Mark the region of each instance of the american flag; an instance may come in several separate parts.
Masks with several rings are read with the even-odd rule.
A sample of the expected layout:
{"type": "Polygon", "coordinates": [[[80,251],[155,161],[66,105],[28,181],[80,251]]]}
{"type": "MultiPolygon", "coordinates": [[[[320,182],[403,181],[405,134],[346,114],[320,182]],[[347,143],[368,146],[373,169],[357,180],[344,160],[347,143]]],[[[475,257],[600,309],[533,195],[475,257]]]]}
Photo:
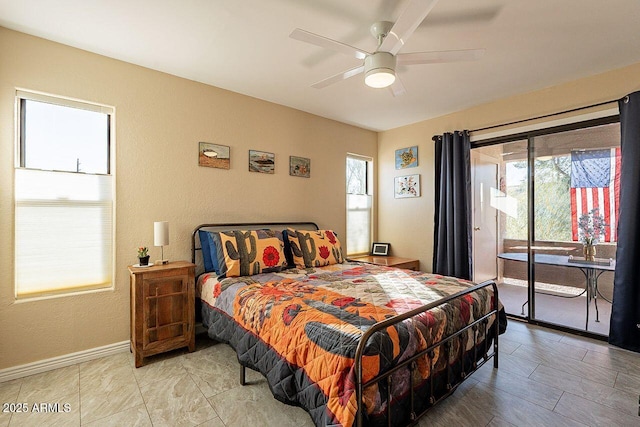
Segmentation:
{"type": "Polygon", "coordinates": [[[575,242],[579,239],[578,230],[578,221],[580,216],[588,213],[596,207],[604,218],[605,225],[604,242],[616,242],[616,237],[620,183],[620,169],[621,161],[620,148],[613,148],[609,149],[571,151],[571,205],[572,237],[575,242]]]}

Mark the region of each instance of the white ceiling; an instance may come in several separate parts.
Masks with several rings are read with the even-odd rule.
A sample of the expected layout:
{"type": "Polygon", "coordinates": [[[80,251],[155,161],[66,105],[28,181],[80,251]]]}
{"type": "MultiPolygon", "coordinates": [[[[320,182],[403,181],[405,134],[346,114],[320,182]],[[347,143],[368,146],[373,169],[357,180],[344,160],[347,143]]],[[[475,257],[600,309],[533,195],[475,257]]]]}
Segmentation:
{"type": "Polygon", "coordinates": [[[404,66],[397,70],[407,91],[403,96],[393,97],[388,89],[373,89],[365,86],[362,74],[323,89],[313,89],[310,84],[359,65],[360,60],[288,38],[289,33],[297,27],[370,51],[374,51],[377,44],[369,32],[369,25],[378,20],[395,21],[409,0],[26,0],[0,0],[0,25],[96,53],[373,130],[385,130],[431,118],[497,99],[554,85],[640,62],[640,0],[440,0],[399,53],[478,48],[487,49],[484,57],[476,62],[404,66]]]}

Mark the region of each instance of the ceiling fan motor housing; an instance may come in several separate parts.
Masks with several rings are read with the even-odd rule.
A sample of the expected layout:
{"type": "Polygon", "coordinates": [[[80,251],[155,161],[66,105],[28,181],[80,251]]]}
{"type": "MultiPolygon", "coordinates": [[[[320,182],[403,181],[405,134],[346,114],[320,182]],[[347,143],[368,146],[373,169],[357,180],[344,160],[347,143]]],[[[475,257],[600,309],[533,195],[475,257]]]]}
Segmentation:
{"type": "Polygon", "coordinates": [[[373,36],[378,42],[378,44],[382,44],[382,39],[388,35],[393,26],[393,22],[387,21],[379,21],[371,25],[370,31],[373,36]]]}
{"type": "Polygon", "coordinates": [[[390,53],[386,52],[376,52],[375,54],[369,55],[365,58],[364,68],[365,74],[365,82],[369,87],[382,88],[391,85],[395,80],[396,57],[390,53]]]}

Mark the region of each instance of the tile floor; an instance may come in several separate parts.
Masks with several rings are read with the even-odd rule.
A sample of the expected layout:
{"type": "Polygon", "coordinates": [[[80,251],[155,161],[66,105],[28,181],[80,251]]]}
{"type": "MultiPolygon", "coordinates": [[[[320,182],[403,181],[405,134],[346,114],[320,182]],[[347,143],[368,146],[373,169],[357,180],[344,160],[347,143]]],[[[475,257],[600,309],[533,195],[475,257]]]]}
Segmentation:
{"type": "MultiPolygon", "coordinates": [[[[0,413],[0,426],[197,426],[313,426],[310,417],[302,409],[282,404],[272,397],[264,379],[257,373],[247,370],[248,385],[243,387],[238,384],[239,370],[234,353],[227,345],[214,343],[205,336],[198,336],[198,350],[191,354],[178,351],[151,359],[148,365],[135,370],[132,355],[124,353],[0,384],[0,403],[28,403],[30,413],[0,413]],[[33,403],[57,403],[64,412],[50,413],[31,412],[33,403]]],[[[419,426],[640,426],[638,411],[638,396],[640,392],[640,355],[611,347],[605,343],[511,321],[500,341],[500,368],[496,371],[487,363],[447,399],[439,404],[420,422],[419,426]]]]}

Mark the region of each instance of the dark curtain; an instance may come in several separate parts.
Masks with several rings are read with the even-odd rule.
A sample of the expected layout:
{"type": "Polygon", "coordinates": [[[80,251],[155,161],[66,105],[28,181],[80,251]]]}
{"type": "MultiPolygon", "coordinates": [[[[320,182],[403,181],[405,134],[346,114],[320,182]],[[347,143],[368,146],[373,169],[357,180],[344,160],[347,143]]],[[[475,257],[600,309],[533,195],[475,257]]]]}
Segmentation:
{"type": "Polygon", "coordinates": [[[640,165],[640,92],[634,92],[619,101],[621,132],[621,166],[618,229],[618,237],[612,311],[610,325],[609,342],[613,345],[640,353],[640,165]]]}
{"type": "Polygon", "coordinates": [[[433,273],[457,277],[470,280],[472,267],[471,254],[471,192],[470,169],[470,140],[468,131],[457,131],[453,133],[447,133],[433,137],[435,144],[435,218],[433,264],[433,273]]]}

